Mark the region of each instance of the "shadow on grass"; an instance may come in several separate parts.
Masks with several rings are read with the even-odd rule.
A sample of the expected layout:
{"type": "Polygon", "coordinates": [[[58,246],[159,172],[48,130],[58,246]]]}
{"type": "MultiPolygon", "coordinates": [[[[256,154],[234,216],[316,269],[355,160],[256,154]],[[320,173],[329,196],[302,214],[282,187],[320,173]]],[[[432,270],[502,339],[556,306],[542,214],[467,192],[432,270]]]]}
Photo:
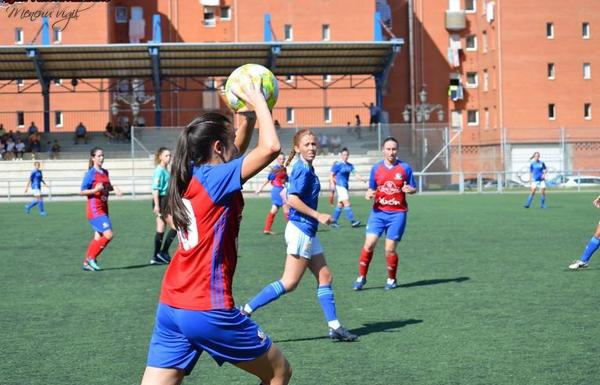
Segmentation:
{"type": "MultiPolygon", "coordinates": [[[[374,333],[378,333],[391,331],[397,329],[404,327],[408,325],[422,323],[424,320],[411,319],[406,320],[387,321],[368,323],[362,325],[364,326],[354,329],[349,330],[355,334],[359,336],[363,336],[374,333]]],[[[274,340],[275,343],[294,342],[310,341],[314,340],[329,339],[329,336],[319,336],[317,337],[295,338],[291,339],[279,340],[274,340]]]]}
{"type": "Polygon", "coordinates": [[[150,267],[163,266],[167,266],[165,265],[158,265],[160,264],[154,265],[149,263],[147,264],[143,264],[127,266],[118,267],[102,268],[101,272],[102,271],[118,270],[135,269],[150,267]]]}
{"type": "MultiPolygon", "coordinates": [[[[408,288],[413,287],[426,286],[440,284],[454,282],[458,283],[470,280],[470,277],[458,277],[456,278],[440,279],[422,280],[409,283],[403,284],[398,285],[398,288],[408,288]]],[[[371,287],[367,287],[362,289],[362,291],[377,289],[382,289],[386,286],[373,286],[371,287]]]]}

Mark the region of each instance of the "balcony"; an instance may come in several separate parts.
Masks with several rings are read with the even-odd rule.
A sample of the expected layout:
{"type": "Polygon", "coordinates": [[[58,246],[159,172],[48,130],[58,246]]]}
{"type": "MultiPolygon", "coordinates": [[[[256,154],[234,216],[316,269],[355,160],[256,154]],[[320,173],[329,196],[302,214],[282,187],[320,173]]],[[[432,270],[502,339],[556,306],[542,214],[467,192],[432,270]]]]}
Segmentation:
{"type": "Polygon", "coordinates": [[[447,10],[445,16],[445,26],[447,30],[452,31],[460,31],[466,28],[466,14],[464,10],[454,11],[447,10]]]}

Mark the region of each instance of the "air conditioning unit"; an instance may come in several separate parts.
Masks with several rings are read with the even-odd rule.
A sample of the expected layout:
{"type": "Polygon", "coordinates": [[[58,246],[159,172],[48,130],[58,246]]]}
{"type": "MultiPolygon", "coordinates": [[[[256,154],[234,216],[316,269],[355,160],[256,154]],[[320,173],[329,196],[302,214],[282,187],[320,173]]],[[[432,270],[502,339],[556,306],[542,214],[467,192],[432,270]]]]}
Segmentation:
{"type": "Polygon", "coordinates": [[[445,26],[447,30],[452,31],[460,31],[466,28],[466,14],[464,10],[457,11],[453,11],[447,10],[445,16],[445,26]]]}

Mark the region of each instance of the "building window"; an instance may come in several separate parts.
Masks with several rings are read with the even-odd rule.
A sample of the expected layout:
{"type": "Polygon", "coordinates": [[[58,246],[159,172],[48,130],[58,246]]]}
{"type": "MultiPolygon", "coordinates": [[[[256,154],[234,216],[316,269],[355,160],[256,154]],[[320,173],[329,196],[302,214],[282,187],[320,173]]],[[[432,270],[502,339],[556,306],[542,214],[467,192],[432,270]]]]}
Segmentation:
{"type": "Polygon", "coordinates": [[[476,12],[476,0],[465,0],[465,11],[468,13],[472,13],[476,12]]]}
{"type": "Polygon", "coordinates": [[[587,80],[591,79],[591,64],[589,63],[583,63],[583,78],[587,80]]]}
{"type": "Polygon", "coordinates": [[[555,78],[555,64],[553,63],[548,63],[547,66],[547,78],[550,80],[554,80],[555,78]]]}
{"type": "Polygon", "coordinates": [[[332,76],[329,74],[325,74],[327,75],[323,75],[323,81],[326,83],[328,83],[332,81],[332,76]]]}
{"type": "Polygon", "coordinates": [[[125,6],[119,6],[115,7],[115,22],[120,24],[127,23],[128,21],[128,8],[125,6]]]}
{"type": "Polygon", "coordinates": [[[204,11],[203,16],[204,17],[203,22],[204,26],[210,27],[214,27],[216,25],[215,8],[211,7],[204,7],[204,11]]]}
{"type": "Polygon", "coordinates": [[[294,75],[286,75],[286,77],[285,82],[288,83],[293,83],[295,79],[294,75]]]}
{"type": "Polygon", "coordinates": [[[451,122],[452,128],[461,129],[462,127],[463,122],[462,117],[462,111],[460,110],[452,110],[451,113],[451,122]]]}
{"type": "Polygon", "coordinates": [[[490,127],[490,112],[488,108],[484,108],[484,119],[485,119],[484,123],[484,127],[485,129],[489,129],[490,127]]]}
{"type": "Polygon", "coordinates": [[[467,72],[466,77],[467,81],[466,82],[467,88],[474,88],[478,87],[478,79],[477,72],[467,72]]]}
{"type": "Polygon", "coordinates": [[[475,35],[468,35],[466,38],[466,50],[469,51],[476,51],[477,49],[477,36],[475,35]]]}
{"type": "Polygon", "coordinates": [[[588,22],[584,22],[583,24],[582,22],[582,38],[585,39],[589,39],[590,37],[590,26],[588,22]]]}
{"type": "Polygon", "coordinates": [[[325,41],[329,41],[330,39],[330,26],[327,24],[323,24],[322,27],[322,40],[325,41]]]}
{"type": "Polygon", "coordinates": [[[24,32],[22,28],[16,28],[15,31],[15,44],[23,44],[24,42],[24,32]]]}
{"type": "Polygon", "coordinates": [[[467,125],[472,126],[478,125],[479,123],[479,111],[477,110],[468,110],[467,113],[467,125]]]}
{"type": "Polygon", "coordinates": [[[62,111],[55,111],[54,118],[56,127],[63,127],[63,115],[62,111]]]}
{"type": "Polygon", "coordinates": [[[554,37],[554,27],[553,23],[549,23],[551,22],[547,23],[546,24],[546,35],[548,39],[553,39],[554,37]]]}
{"type": "Polygon", "coordinates": [[[16,112],[17,116],[17,126],[20,127],[24,127],[25,124],[24,113],[23,111],[18,111],[16,112]]]}
{"type": "Polygon", "coordinates": [[[292,25],[286,24],[284,27],[284,38],[286,41],[290,41],[293,40],[293,29],[292,25]]]}
{"type": "Polygon", "coordinates": [[[483,72],[483,91],[486,92],[488,91],[489,87],[489,74],[487,69],[484,69],[483,72]]]}
{"type": "Polygon", "coordinates": [[[53,30],[53,41],[55,44],[60,43],[61,43],[62,39],[62,31],[60,28],[56,27],[54,27],[53,30]]]}
{"type": "Polygon", "coordinates": [[[220,16],[221,20],[231,20],[231,8],[229,7],[221,7],[220,10],[220,16]]]}
{"type": "Polygon", "coordinates": [[[286,119],[287,123],[294,123],[294,109],[291,107],[287,107],[286,110],[286,119]]]}
{"type": "Polygon", "coordinates": [[[483,43],[482,49],[483,53],[487,53],[488,49],[488,40],[487,31],[483,31],[482,34],[482,45],[483,43]]]}
{"type": "Polygon", "coordinates": [[[331,123],[332,119],[332,112],[330,107],[324,107],[324,122],[327,123],[331,123]]]}
{"type": "Polygon", "coordinates": [[[556,108],[555,104],[551,103],[552,104],[548,104],[548,119],[551,120],[555,120],[556,118],[556,108]]]}
{"type": "Polygon", "coordinates": [[[16,83],[17,87],[21,88],[24,87],[25,84],[23,79],[16,79],[16,83]]]}
{"type": "Polygon", "coordinates": [[[591,120],[592,118],[592,108],[591,103],[585,103],[584,106],[584,118],[587,120],[591,120]]]}

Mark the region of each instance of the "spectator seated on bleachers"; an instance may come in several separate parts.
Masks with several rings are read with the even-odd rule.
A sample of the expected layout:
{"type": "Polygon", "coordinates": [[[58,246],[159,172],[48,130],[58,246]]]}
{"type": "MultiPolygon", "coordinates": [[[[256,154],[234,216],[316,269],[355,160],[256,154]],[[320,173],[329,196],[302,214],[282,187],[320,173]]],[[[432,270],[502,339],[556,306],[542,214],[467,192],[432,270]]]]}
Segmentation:
{"type": "Polygon", "coordinates": [[[22,160],[25,150],[26,146],[24,142],[20,139],[18,139],[14,147],[14,153],[16,160],[22,160]]]}
{"type": "Polygon", "coordinates": [[[323,133],[322,132],[319,136],[319,148],[318,153],[321,154],[327,155],[328,154],[329,144],[329,139],[327,135],[323,133]]]}
{"type": "Polygon", "coordinates": [[[51,148],[51,159],[58,159],[60,155],[61,147],[58,141],[55,138],[54,143],[51,148]]]}
{"type": "Polygon", "coordinates": [[[12,136],[9,135],[6,142],[6,157],[5,157],[7,160],[14,159],[15,142],[14,141],[12,137],[12,136]]]}
{"type": "Polygon", "coordinates": [[[87,144],[88,137],[87,133],[87,129],[83,124],[81,121],[78,126],[75,128],[74,139],[74,144],[76,144],[77,145],[80,139],[83,139],[84,143],[87,144]]]}
{"type": "Polygon", "coordinates": [[[113,142],[111,141],[116,138],[115,131],[115,130],[111,122],[108,122],[106,126],[105,127],[104,136],[108,138],[109,142],[113,142]]]}
{"type": "Polygon", "coordinates": [[[38,133],[39,131],[39,130],[33,121],[32,121],[29,127],[27,132],[28,136],[30,136],[35,133],[38,133]]]}
{"type": "Polygon", "coordinates": [[[3,140],[0,137],[0,160],[4,160],[6,156],[6,146],[3,140]]]}
{"type": "Polygon", "coordinates": [[[41,152],[41,135],[39,132],[35,132],[30,135],[28,139],[29,151],[33,153],[36,153],[41,152]]]}
{"type": "Polygon", "coordinates": [[[342,147],[342,142],[341,137],[338,133],[337,135],[332,136],[330,146],[330,151],[335,154],[337,155],[340,151],[342,147]]]}

